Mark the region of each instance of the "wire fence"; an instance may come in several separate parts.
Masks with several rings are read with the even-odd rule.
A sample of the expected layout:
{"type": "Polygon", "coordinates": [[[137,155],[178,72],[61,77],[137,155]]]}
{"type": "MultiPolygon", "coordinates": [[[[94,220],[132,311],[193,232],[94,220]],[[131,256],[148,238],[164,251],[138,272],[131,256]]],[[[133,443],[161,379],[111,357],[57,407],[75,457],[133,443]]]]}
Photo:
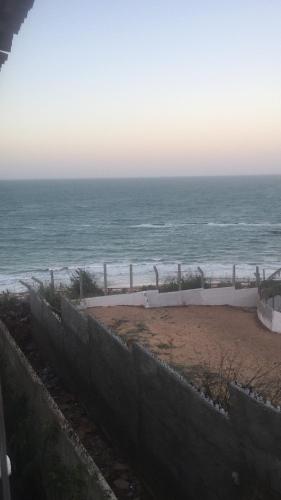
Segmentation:
{"type": "Polygon", "coordinates": [[[226,268],[218,274],[210,272],[199,266],[189,266],[181,263],[168,265],[166,264],[132,264],[115,266],[112,264],[104,263],[101,265],[86,266],[75,269],[61,268],[63,269],[52,269],[40,276],[31,276],[29,280],[39,286],[50,287],[57,290],[64,290],[80,282],[80,298],[86,297],[85,289],[88,287],[86,281],[90,278],[104,294],[111,294],[123,292],[138,291],[148,289],[159,289],[159,291],[174,291],[183,289],[200,288],[215,288],[229,286],[233,286],[237,288],[259,287],[261,282],[266,279],[266,272],[257,266],[253,267],[246,277],[238,266],[233,265],[226,268]]]}

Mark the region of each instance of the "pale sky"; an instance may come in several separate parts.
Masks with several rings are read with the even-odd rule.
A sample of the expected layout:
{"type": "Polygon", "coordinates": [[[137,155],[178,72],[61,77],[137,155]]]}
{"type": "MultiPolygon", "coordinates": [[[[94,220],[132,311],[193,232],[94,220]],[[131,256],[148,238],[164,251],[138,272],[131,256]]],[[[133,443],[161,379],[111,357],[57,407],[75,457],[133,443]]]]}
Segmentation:
{"type": "Polygon", "coordinates": [[[12,53],[0,73],[0,178],[95,177],[235,174],[281,174],[281,4],[280,0],[152,0],[35,0],[35,4],[13,45],[12,53]]]}

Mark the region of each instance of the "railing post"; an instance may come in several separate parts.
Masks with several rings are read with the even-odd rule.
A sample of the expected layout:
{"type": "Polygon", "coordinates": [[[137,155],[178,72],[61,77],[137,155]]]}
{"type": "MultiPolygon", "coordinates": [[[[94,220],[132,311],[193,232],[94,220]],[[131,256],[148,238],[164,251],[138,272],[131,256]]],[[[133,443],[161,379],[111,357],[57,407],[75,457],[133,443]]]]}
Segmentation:
{"type": "Polygon", "coordinates": [[[236,266],[234,263],[232,273],[232,284],[235,288],[236,280],[236,266]]]}
{"type": "Polygon", "coordinates": [[[130,292],[134,291],[133,290],[133,266],[134,265],[130,264],[130,292]]]}
{"type": "Polygon", "coordinates": [[[55,289],[54,276],[54,271],[52,270],[50,270],[50,280],[51,292],[53,296],[54,294],[55,289]]]}
{"type": "Polygon", "coordinates": [[[0,486],[2,482],[3,500],[11,500],[10,486],[9,482],[7,462],[6,439],[5,425],[4,418],[4,409],[2,393],[1,380],[0,381],[0,457],[1,477],[0,486]]]}
{"type": "Polygon", "coordinates": [[[205,285],[204,273],[202,269],[198,266],[198,268],[197,268],[200,274],[201,280],[201,288],[204,289],[205,285]]]}
{"type": "Polygon", "coordinates": [[[181,264],[178,264],[178,270],[177,277],[178,285],[178,289],[181,290],[182,288],[182,279],[181,268],[181,264]]]}
{"type": "Polygon", "coordinates": [[[84,294],[83,287],[83,273],[82,269],[79,269],[79,273],[80,287],[80,301],[84,300],[83,299],[84,294]]]}
{"type": "Polygon", "coordinates": [[[108,264],[104,263],[104,292],[106,296],[108,293],[107,275],[107,265],[108,264]]]}
{"type": "Polygon", "coordinates": [[[157,291],[159,288],[159,275],[158,270],[155,264],[153,267],[155,273],[156,287],[157,291]]]}
{"type": "Polygon", "coordinates": [[[44,287],[44,283],[40,280],[37,278],[32,276],[31,279],[41,286],[42,287],[44,287]]]}
{"type": "Polygon", "coordinates": [[[256,284],[258,288],[260,285],[260,279],[259,266],[256,266],[256,274],[255,272],[256,278],[256,284]]]}

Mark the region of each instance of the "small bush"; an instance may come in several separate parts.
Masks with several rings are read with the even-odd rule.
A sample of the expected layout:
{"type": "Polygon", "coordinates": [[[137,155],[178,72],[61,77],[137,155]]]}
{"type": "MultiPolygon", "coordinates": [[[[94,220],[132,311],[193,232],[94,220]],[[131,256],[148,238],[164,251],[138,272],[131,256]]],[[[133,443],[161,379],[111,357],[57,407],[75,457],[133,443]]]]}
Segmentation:
{"type": "Polygon", "coordinates": [[[97,283],[94,277],[92,277],[90,273],[84,270],[80,271],[81,270],[76,270],[73,274],[71,278],[71,285],[66,289],[66,293],[70,298],[74,299],[78,299],[80,296],[80,273],[82,273],[83,291],[83,297],[89,297],[100,296],[105,295],[103,291],[97,283]]]}
{"type": "Polygon", "coordinates": [[[11,294],[7,289],[7,291],[0,293],[0,311],[4,313],[5,312],[15,308],[17,304],[18,300],[15,295],[11,294]]]}
{"type": "Polygon", "coordinates": [[[41,285],[39,289],[39,292],[42,297],[49,303],[52,308],[56,313],[60,314],[61,310],[61,294],[56,288],[54,289],[49,285],[41,285]]]}
{"type": "MultiPolygon", "coordinates": [[[[181,289],[183,290],[201,288],[201,279],[200,275],[191,273],[189,274],[183,275],[181,281],[181,289]]],[[[163,285],[161,285],[159,289],[161,293],[162,292],[178,291],[179,287],[178,282],[176,278],[171,278],[173,279],[168,278],[163,285]]]]}
{"type": "Polygon", "coordinates": [[[219,403],[222,407],[228,411],[230,406],[230,397],[229,386],[231,382],[238,381],[246,388],[257,391],[265,400],[270,399],[275,406],[280,405],[281,401],[281,363],[266,366],[253,364],[242,364],[238,353],[234,353],[221,351],[216,367],[211,365],[210,361],[194,366],[189,366],[175,363],[174,366],[183,376],[190,380],[208,396],[214,401],[219,403]]]}
{"type": "Polygon", "coordinates": [[[273,280],[266,280],[262,282],[260,290],[261,298],[265,299],[266,300],[277,295],[281,295],[281,281],[273,280]]]}

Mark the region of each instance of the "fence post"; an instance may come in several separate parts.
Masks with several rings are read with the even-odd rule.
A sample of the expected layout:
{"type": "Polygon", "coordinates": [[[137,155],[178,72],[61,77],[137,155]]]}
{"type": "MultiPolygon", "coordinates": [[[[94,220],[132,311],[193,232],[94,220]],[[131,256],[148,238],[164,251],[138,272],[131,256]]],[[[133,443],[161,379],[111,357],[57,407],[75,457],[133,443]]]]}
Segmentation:
{"type": "Polygon", "coordinates": [[[265,269],[263,269],[263,281],[267,280],[266,279],[265,274],[265,269]]]}
{"type": "Polygon", "coordinates": [[[80,285],[80,301],[83,300],[84,291],[83,290],[83,273],[82,269],[79,269],[79,273],[80,285]]]}
{"type": "Polygon", "coordinates": [[[130,264],[130,292],[134,291],[133,290],[133,266],[134,265],[130,264]]]}
{"type": "Polygon", "coordinates": [[[236,278],[236,266],[234,263],[232,273],[232,284],[235,288],[236,278]]]}
{"type": "Polygon", "coordinates": [[[37,278],[32,276],[32,278],[30,278],[42,287],[44,287],[44,283],[40,280],[37,278]]]}
{"type": "Polygon", "coordinates": [[[158,270],[155,264],[153,267],[155,274],[156,284],[156,288],[158,291],[159,287],[159,275],[158,270]]]}
{"type": "Polygon", "coordinates": [[[54,271],[52,270],[50,270],[50,280],[51,292],[53,296],[54,294],[55,289],[54,276],[54,271]]]}
{"type": "Polygon", "coordinates": [[[201,288],[203,288],[204,290],[205,284],[204,273],[202,269],[198,266],[198,268],[197,268],[200,274],[201,278],[201,288]]]}
{"type": "Polygon", "coordinates": [[[108,293],[107,275],[107,265],[108,264],[104,263],[104,292],[106,296],[108,293]]]}
{"type": "Polygon", "coordinates": [[[177,276],[178,284],[178,289],[181,290],[182,286],[182,279],[181,268],[181,264],[178,264],[178,272],[177,276]]]}

